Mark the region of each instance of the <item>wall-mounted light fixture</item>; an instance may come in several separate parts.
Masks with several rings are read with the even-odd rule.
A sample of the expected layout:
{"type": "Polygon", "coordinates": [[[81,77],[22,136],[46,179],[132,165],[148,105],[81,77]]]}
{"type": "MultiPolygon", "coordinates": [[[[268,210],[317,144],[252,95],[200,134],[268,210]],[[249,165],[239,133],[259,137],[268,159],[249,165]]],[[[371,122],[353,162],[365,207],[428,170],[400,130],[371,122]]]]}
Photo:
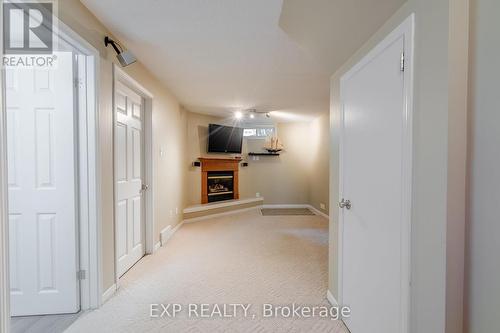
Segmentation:
{"type": "Polygon", "coordinates": [[[129,51],[123,50],[123,48],[116,42],[107,36],[106,36],[104,40],[105,46],[111,45],[117,54],[117,58],[120,63],[122,67],[126,67],[136,62],[137,60],[133,54],[129,51]]]}

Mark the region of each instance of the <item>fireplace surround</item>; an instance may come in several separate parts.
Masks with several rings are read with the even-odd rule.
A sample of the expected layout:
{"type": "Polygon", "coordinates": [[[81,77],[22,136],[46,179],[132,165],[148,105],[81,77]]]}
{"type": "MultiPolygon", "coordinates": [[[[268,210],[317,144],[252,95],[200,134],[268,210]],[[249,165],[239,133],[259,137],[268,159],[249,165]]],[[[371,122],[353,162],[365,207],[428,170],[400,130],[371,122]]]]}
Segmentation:
{"type": "Polygon", "coordinates": [[[241,158],[226,159],[214,158],[198,158],[201,162],[201,203],[203,204],[226,200],[239,199],[238,174],[241,158]]]}

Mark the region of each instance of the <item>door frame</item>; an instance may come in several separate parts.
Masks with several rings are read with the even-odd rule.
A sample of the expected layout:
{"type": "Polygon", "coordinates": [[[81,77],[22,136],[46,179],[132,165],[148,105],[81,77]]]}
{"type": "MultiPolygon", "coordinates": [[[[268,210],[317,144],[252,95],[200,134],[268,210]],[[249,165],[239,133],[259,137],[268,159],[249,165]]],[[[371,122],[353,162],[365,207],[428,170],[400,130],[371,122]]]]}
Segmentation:
{"type": "MultiPolygon", "coordinates": [[[[342,76],[340,80],[340,103],[341,107],[340,114],[339,153],[339,198],[343,198],[343,175],[344,123],[344,97],[343,87],[346,81],[370,62],[391,44],[403,35],[404,41],[404,69],[405,73],[404,79],[405,119],[403,125],[403,141],[402,184],[402,209],[403,225],[401,233],[402,243],[402,259],[401,304],[401,322],[405,332],[409,332],[410,326],[411,267],[411,239],[413,164],[413,121],[414,113],[413,98],[414,90],[413,86],[414,70],[414,39],[415,13],[408,16],[399,26],[390,33],[361,60],[342,76]]],[[[339,208],[338,243],[338,295],[340,304],[343,304],[343,266],[344,262],[343,253],[344,210],[339,208]]]]}
{"type": "MultiPolygon", "coordinates": [[[[78,241],[76,253],[78,257],[79,269],[86,274],[80,281],[80,311],[97,308],[101,305],[101,212],[99,140],[99,78],[100,58],[98,50],[55,16],[54,35],[68,44],[79,54],[79,66],[75,70],[75,83],[78,99],[75,101],[78,115],[77,162],[78,173],[77,196],[78,220],[77,218],[78,241]]],[[[0,88],[1,101],[0,108],[0,159],[0,272],[0,333],[9,332],[10,328],[10,298],[8,241],[8,200],[7,155],[5,93],[4,88],[5,73],[2,67],[1,71],[0,88]]],[[[3,6],[0,6],[0,18],[2,13],[3,6]]]]}
{"type": "MultiPolygon", "coordinates": [[[[2,66],[0,66],[0,333],[7,333],[10,329],[10,294],[9,273],[8,234],[9,236],[8,225],[8,206],[7,195],[8,191],[7,162],[7,154],[6,149],[7,145],[6,124],[6,115],[4,103],[4,71],[2,66]]],[[[3,5],[0,5],[0,17],[3,17],[3,5]]],[[[0,36],[3,36],[3,24],[0,24],[0,36]]],[[[3,60],[3,47],[0,47],[0,56],[3,60]]]]}
{"type": "Polygon", "coordinates": [[[142,165],[144,166],[144,183],[149,185],[149,189],[143,193],[144,207],[145,241],[145,256],[154,252],[154,176],[153,146],[152,112],[154,95],[153,94],[116,64],[113,64],[113,159],[113,191],[114,241],[115,245],[114,250],[115,290],[119,289],[119,283],[120,277],[118,273],[118,256],[116,218],[116,195],[115,162],[115,146],[116,106],[115,102],[116,84],[118,81],[127,86],[143,98],[144,102],[143,110],[144,114],[143,129],[144,142],[143,146],[144,150],[142,165]]]}

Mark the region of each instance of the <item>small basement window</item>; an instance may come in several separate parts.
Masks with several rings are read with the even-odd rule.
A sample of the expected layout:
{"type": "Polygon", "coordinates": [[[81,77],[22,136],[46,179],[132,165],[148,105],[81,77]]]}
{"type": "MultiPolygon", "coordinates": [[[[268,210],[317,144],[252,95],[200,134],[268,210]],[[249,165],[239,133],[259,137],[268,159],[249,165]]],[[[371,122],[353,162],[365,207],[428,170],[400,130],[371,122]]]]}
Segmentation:
{"type": "Polygon", "coordinates": [[[250,139],[265,139],[269,137],[275,136],[276,130],[275,132],[275,127],[253,127],[251,128],[245,128],[243,134],[244,137],[250,139]]]}

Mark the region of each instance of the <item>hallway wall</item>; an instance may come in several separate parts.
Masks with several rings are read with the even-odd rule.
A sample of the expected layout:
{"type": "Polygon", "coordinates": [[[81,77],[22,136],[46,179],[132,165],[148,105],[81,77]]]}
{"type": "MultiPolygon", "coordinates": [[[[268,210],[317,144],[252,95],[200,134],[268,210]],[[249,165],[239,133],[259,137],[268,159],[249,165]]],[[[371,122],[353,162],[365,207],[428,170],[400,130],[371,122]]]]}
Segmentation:
{"type": "Polygon", "coordinates": [[[468,258],[466,268],[467,295],[466,300],[466,318],[465,325],[467,333],[481,333],[500,332],[500,319],[499,315],[500,305],[500,266],[499,262],[500,246],[500,169],[500,105],[499,95],[500,65],[500,22],[498,18],[500,11],[500,0],[471,0],[470,23],[471,21],[470,38],[471,45],[470,56],[469,109],[470,113],[469,170],[469,217],[467,234],[468,240],[468,258]]]}
{"type": "MultiPolygon", "coordinates": [[[[156,224],[154,228],[155,243],[159,241],[159,232],[168,225],[175,226],[182,219],[182,214],[171,215],[177,208],[181,211],[185,204],[185,195],[182,191],[185,177],[184,164],[185,159],[184,150],[186,130],[186,117],[175,96],[156,79],[143,65],[138,62],[124,69],[130,75],[154,95],[153,110],[153,151],[156,182],[155,187],[155,209],[154,213],[156,224]],[[165,152],[164,157],[160,157],[160,150],[165,152]],[[172,188],[181,189],[178,191],[171,191],[172,188]]],[[[100,205],[102,224],[101,236],[102,240],[102,266],[103,292],[115,283],[114,256],[114,248],[113,155],[112,67],[117,62],[114,51],[110,48],[106,49],[103,42],[105,35],[112,35],[105,26],[78,0],[65,0],[58,2],[60,19],[72,29],[84,38],[100,52],[99,93],[99,129],[100,151],[101,201],[100,205]]]]}

